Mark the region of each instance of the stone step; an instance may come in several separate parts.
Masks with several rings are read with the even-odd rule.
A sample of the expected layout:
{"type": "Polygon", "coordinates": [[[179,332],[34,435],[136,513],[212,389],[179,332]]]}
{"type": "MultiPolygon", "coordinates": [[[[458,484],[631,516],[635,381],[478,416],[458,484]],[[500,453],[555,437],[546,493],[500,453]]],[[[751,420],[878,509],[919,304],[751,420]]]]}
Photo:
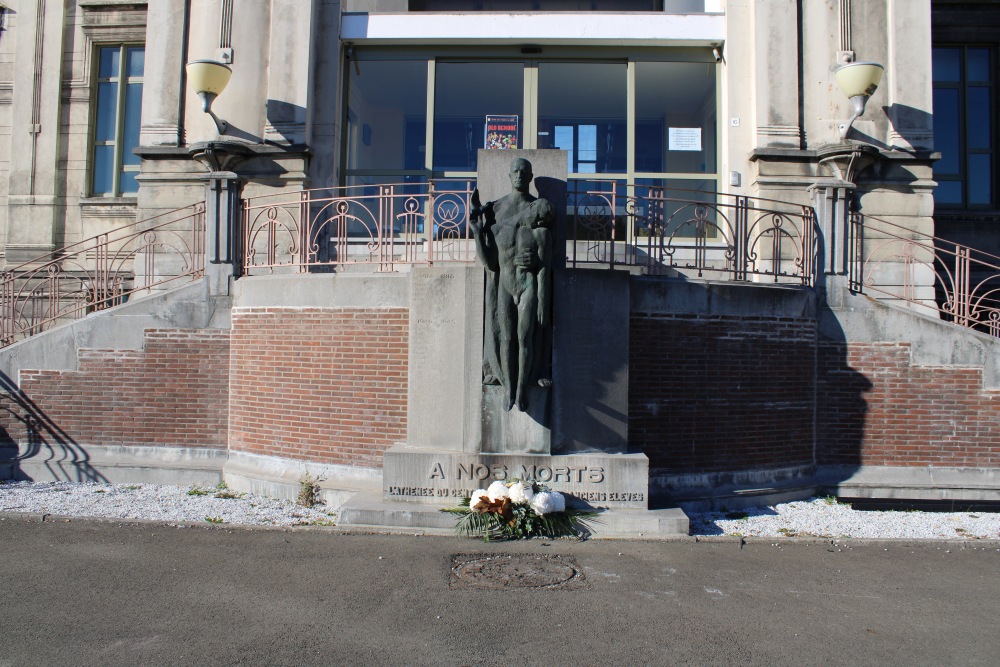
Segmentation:
{"type": "MultiPolygon", "coordinates": [[[[398,502],[384,501],[380,495],[358,493],[341,506],[338,515],[338,525],[346,527],[365,528],[395,532],[402,530],[433,534],[453,534],[457,516],[441,512],[441,508],[455,505],[433,505],[415,502],[398,502]]],[[[689,533],[689,518],[680,508],[666,508],[656,510],[622,509],[601,510],[597,518],[590,521],[594,539],[612,538],[655,539],[686,537],[689,533]]]]}

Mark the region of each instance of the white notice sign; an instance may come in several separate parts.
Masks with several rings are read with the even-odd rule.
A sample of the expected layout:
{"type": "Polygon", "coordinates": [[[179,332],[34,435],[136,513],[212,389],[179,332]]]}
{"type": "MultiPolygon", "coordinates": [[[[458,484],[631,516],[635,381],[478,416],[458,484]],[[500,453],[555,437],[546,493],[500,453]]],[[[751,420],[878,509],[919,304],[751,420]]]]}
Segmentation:
{"type": "Polygon", "coordinates": [[[668,150],[673,151],[702,151],[702,132],[701,128],[677,128],[671,127],[669,130],[669,141],[668,150]]]}

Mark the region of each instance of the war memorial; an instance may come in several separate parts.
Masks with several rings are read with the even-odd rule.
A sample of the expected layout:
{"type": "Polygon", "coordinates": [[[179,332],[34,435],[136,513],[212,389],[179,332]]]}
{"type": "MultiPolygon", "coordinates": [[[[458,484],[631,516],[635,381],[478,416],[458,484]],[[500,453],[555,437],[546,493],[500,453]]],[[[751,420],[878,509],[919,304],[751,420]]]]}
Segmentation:
{"type": "Polygon", "coordinates": [[[927,0],[800,2],[793,0],[542,0],[499,11],[492,3],[445,0],[85,0],[0,5],[0,478],[209,483],[293,499],[304,476],[320,480],[324,499],[344,524],[442,530],[452,519],[437,511],[493,480],[531,479],[566,493],[574,504],[602,509],[606,536],[685,532],[684,509],[734,508],[825,495],[953,502],[1000,500],[998,247],[996,72],[1000,10],[927,0]]]}

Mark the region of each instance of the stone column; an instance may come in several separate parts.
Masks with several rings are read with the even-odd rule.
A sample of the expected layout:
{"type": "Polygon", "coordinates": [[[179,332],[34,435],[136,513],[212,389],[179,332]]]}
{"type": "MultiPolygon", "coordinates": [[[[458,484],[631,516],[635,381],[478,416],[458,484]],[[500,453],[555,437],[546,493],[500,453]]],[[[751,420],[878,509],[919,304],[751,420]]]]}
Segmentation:
{"type": "Polygon", "coordinates": [[[60,222],[65,199],[58,186],[62,173],[58,168],[61,136],[60,128],[64,30],[66,2],[51,0],[30,0],[19,4],[15,53],[14,83],[11,114],[11,140],[9,183],[9,218],[6,239],[6,266],[14,266],[33,259],[53,249],[55,228],[60,222]]]}
{"type": "Polygon", "coordinates": [[[851,260],[850,233],[851,198],[856,187],[857,175],[873,164],[878,159],[878,150],[871,146],[859,144],[830,145],[818,151],[819,163],[831,174],[830,178],[816,180],[809,188],[820,229],[819,264],[820,274],[846,275],[850,270],[849,264],[851,260]]]}
{"type": "Polygon", "coordinates": [[[140,146],[176,146],[184,143],[181,109],[187,92],[182,87],[184,81],[186,21],[184,0],[160,0],[148,4],[147,21],[146,52],[153,56],[146,59],[144,76],[140,146]]]}
{"type": "Polygon", "coordinates": [[[238,142],[219,141],[193,145],[190,152],[192,157],[210,169],[206,179],[205,199],[206,203],[205,236],[205,274],[208,281],[210,296],[226,296],[231,293],[232,279],[239,276],[243,265],[242,240],[239,234],[240,229],[241,201],[243,181],[235,171],[236,167],[252,154],[252,149],[238,142]]]}
{"type": "Polygon", "coordinates": [[[799,148],[802,134],[799,113],[799,69],[800,56],[798,42],[799,25],[797,4],[795,0],[753,0],[753,31],[754,85],[757,146],[799,148]]]}
{"type": "Polygon", "coordinates": [[[208,281],[210,296],[225,296],[230,294],[232,279],[238,276],[242,265],[242,258],[239,250],[238,225],[242,184],[241,179],[233,172],[212,172],[208,177],[206,192],[206,245],[205,274],[208,281]]]}
{"type": "Polygon", "coordinates": [[[313,73],[310,88],[306,138],[312,154],[309,163],[309,176],[312,187],[331,187],[339,184],[341,166],[339,162],[341,135],[341,92],[343,88],[342,48],[339,39],[327,37],[340,34],[341,7],[337,0],[312,0],[316,8],[316,25],[313,35],[314,44],[309,68],[313,73]]]}
{"type": "Polygon", "coordinates": [[[931,10],[929,0],[888,0],[888,18],[887,23],[889,52],[885,80],[889,105],[886,110],[890,123],[887,143],[893,148],[905,150],[931,150],[933,146],[932,83],[930,74],[932,68],[930,48],[913,48],[914,44],[931,45],[931,10]]]}
{"type": "Polygon", "coordinates": [[[271,31],[268,65],[266,116],[264,140],[280,144],[304,144],[306,139],[307,110],[310,106],[311,74],[314,70],[311,66],[315,5],[297,0],[272,0],[271,31]]]}

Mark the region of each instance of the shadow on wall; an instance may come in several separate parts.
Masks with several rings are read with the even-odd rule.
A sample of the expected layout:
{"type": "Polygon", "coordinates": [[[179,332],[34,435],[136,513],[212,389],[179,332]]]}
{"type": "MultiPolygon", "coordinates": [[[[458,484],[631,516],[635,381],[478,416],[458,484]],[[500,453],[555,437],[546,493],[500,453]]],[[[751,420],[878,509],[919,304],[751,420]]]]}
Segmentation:
{"type": "Polygon", "coordinates": [[[872,386],[866,377],[850,367],[846,335],[816,289],[687,282],[660,278],[634,278],[629,347],[629,448],[646,453],[650,460],[651,492],[657,502],[723,496],[741,489],[768,488],[809,489],[833,474],[849,478],[860,464],[868,407],[864,395],[872,386]]]}
{"type": "Polygon", "coordinates": [[[869,410],[865,395],[873,389],[873,383],[862,373],[851,367],[847,337],[836,315],[829,307],[825,298],[821,298],[817,322],[816,432],[816,464],[829,472],[823,482],[836,483],[844,481],[853,475],[863,463],[862,453],[869,410]]]}
{"type": "Polygon", "coordinates": [[[268,126],[276,133],[280,135],[284,141],[290,144],[301,143],[306,123],[306,111],[305,107],[274,99],[267,99],[266,104],[266,118],[268,126]]]}
{"type": "Polygon", "coordinates": [[[21,468],[19,462],[30,460],[34,463],[45,465],[52,479],[76,482],[108,482],[106,478],[90,465],[88,453],[47,416],[6,374],[0,373],[0,463],[11,463],[10,478],[23,481],[33,481],[21,468]]]}
{"type": "Polygon", "coordinates": [[[883,110],[896,133],[901,137],[911,146],[918,149],[922,148],[931,143],[929,138],[933,130],[933,115],[926,111],[906,105],[896,103],[887,106],[883,106],[883,110]]]}
{"type": "Polygon", "coordinates": [[[908,150],[928,150],[926,145],[930,143],[929,137],[932,131],[932,114],[916,108],[900,104],[894,104],[881,107],[894,130],[909,146],[897,146],[862,132],[856,124],[851,128],[847,139],[859,141],[885,151],[891,151],[899,149],[908,150]]]}

